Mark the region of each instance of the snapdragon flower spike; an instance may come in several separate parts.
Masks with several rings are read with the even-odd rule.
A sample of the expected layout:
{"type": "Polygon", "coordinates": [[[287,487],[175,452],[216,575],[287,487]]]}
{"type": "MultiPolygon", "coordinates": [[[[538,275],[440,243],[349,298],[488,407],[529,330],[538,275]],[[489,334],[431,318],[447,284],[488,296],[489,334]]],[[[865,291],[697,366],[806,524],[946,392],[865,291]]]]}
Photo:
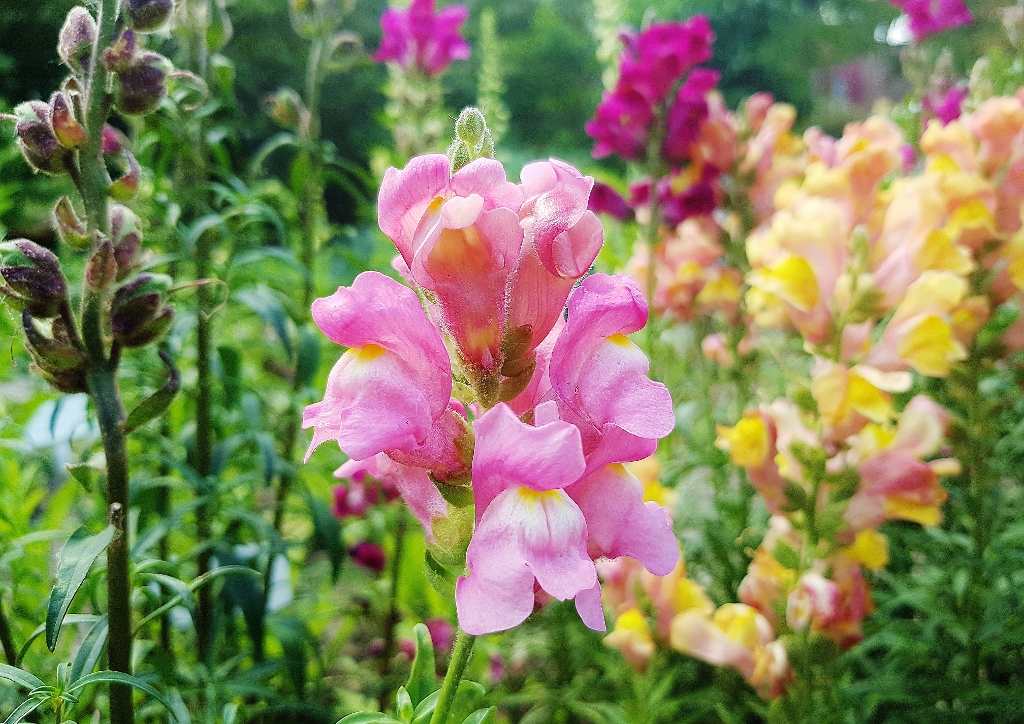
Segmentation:
{"type": "Polygon", "coordinates": [[[387,8],[381,18],[382,37],[380,46],[373,56],[373,60],[380,62],[394,62],[406,69],[417,68],[431,77],[442,73],[453,60],[463,60],[470,57],[471,47],[460,34],[460,28],[468,16],[468,8],[464,5],[455,3],[436,12],[434,0],[413,0],[407,10],[387,8]]]}
{"type": "Polygon", "coordinates": [[[473,484],[477,526],[467,551],[468,574],[456,582],[456,603],[460,625],[468,634],[477,635],[509,629],[524,621],[534,609],[535,585],[555,599],[566,600],[594,587],[597,582],[596,569],[587,551],[587,528],[582,511],[563,489],[580,477],[586,467],[579,431],[571,424],[556,420],[535,427],[523,423],[507,405],[500,403],[473,422],[477,442],[473,463],[473,484]]]}
{"type": "Polygon", "coordinates": [[[594,274],[588,277],[571,294],[568,301],[568,320],[553,348],[548,372],[553,395],[558,397],[561,418],[575,423],[581,430],[589,474],[609,463],[640,460],[654,453],[659,439],[669,434],[674,426],[674,415],[670,394],[665,386],[648,378],[649,363],[643,352],[626,335],[644,328],[648,313],[647,303],[635,281],[627,275],[594,274]]]}
{"type": "Polygon", "coordinates": [[[436,423],[449,407],[452,379],[450,360],[438,330],[429,322],[414,291],[377,272],[360,273],[350,288],[341,287],[331,296],[315,300],[311,312],[318,327],[334,342],[350,347],[330,372],[324,400],[305,408],[302,427],[314,427],[314,435],[306,459],[318,445],[333,438],[352,459],[363,460],[387,450],[414,450],[425,445],[436,423]]]}
{"type": "Polygon", "coordinates": [[[919,43],[930,36],[965,24],[973,23],[973,16],[963,0],[889,0],[892,5],[901,10],[908,16],[910,29],[915,41],[919,43]]]}

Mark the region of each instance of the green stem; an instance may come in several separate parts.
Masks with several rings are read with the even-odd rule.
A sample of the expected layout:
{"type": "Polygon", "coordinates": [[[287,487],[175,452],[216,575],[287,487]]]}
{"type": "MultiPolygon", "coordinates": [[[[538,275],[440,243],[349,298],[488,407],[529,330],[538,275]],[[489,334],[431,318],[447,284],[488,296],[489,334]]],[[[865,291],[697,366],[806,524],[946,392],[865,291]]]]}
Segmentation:
{"type": "Polygon", "coordinates": [[[435,710],[428,724],[447,724],[448,717],[453,703],[455,695],[471,656],[476,637],[465,633],[460,627],[457,633],[454,647],[451,657],[448,670],[444,679],[435,710]]]}
{"type": "MultiPolygon", "coordinates": [[[[197,560],[197,576],[205,575],[210,569],[212,552],[207,543],[211,536],[211,526],[212,506],[209,500],[213,486],[209,480],[212,466],[213,426],[212,414],[213,396],[211,368],[211,323],[207,310],[209,306],[209,286],[201,283],[197,288],[197,380],[195,458],[195,471],[204,485],[198,494],[205,500],[196,510],[196,538],[202,549],[197,560]]],[[[208,662],[212,647],[214,616],[214,601],[209,587],[204,586],[199,590],[196,629],[199,661],[208,662]]],[[[205,280],[210,274],[210,244],[209,233],[203,233],[196,243],[196,279],[205,280]]]]}
{"type": "Polygon", "coordinates": [[[5,656],[9,665],[15,666],[17,658],[17,649],[14,643],[10,626],[3,605],[2,596],[0,596],[0,640],[5,656]]]}
{"type": "Polygon", "coordinates": [[[384,711],[391,692],[388,680],[391,674],[392,661],[395,654],[395,629],[399,619],[398,588],[401,570],[407,519],[404,506],[399,506],[397,510],[397,517],[395,531],[395,546],[392,558],[391,575],[389,594],[389,608],[385,619],[384,636],[384,644],[381,663],[381,689],[378,702],[380,710],[384,711]]]}

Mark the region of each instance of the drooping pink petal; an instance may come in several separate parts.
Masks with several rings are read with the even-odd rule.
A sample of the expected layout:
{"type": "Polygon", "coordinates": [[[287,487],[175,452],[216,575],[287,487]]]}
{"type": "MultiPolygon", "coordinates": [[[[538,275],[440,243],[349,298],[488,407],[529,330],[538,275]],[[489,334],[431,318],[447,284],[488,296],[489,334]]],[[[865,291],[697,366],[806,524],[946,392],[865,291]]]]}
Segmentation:
{"type": "Polygon", "coordinates": [[[672,529],[668,510],[654,502],[644,502],[643,485],[623,465],[607,466],[568,487],[567,492],[579,506],[587,523],[588,549],[592,558],[629,556],[640,560],[648,571],[656,575],[666,575],[674,569],[679,559],[679,546],[672,529]]]}
{"type": "Polygon", "coordinates": [[[582,591],[576,595],[575,600],[576,609],[585,625],[594,630],[602,632],[606,631],[607,627],[601,601],[601,586],[598,581],[592,588],[582,591]]]}

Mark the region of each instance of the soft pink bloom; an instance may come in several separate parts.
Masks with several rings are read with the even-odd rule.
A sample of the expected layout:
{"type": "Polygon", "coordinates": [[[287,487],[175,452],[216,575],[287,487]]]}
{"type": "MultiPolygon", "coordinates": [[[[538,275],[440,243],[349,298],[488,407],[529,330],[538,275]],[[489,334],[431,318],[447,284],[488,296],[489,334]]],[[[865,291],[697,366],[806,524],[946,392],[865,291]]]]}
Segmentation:
{"type": "Polygon", "coordinates": [[[709,115],[709,106],[706,96],[717,84],[720,78],[718,71],[700,68],[694,70],[680,87],[668,115],[666,136],[662,149],[662,156],[669,161],[679,162],[691,159],[691,147],[700,137],[702,123],[709,115]]]}
{"type": "Polygon", "coordinates": [[[376,62],[392,61],[407,69],[415,67],[432,76],[440,75],[453,60],[467,59],[470,55],[470,46],[460,34],[460,27],[468,16],[468,9],[463,4],[454,4],[435,12],[435,0],[413,0],[407,10],[387,8],[380,19],[383,32],[380,47],[372,57],[376,62]]]}
{"type": "Polygon", "coordinates": [[[973,23],[973,17],[963,0],[889,0],[892,5],[906,13],[909,19],[909,26],[916,42],[920,42],[929,36],[965,24],[973,23]]]}
{"type": "Polygon", "coordinates": [[[314,434],[307,456],[322,442],[334,438],[345,453],[356,460],[363,460],[385,450],[413,450],[425,444],[435,425],[448,407],[452,381],[450,360],[438,330],[429,322],[413,290],[377,272],[359,274],[351,288],[342,287],[329,297],[317,299],[313,304],[312,315],[318,327],[332,340],[350,348],[332,368],[323,401],[305,407],[302,427],[315,427],[314,434]]]}
{"type": "Polygon", "coordinates": [[[835,583],[815,571],[809,571],[800,578],[795,588],[790,592],[787,600],[786,619],[788,626],[795,631],[803,631],[809,627],[816,632],[826,628],[836,619],[839,609],[839,590],[835,583]]]}
{"type": "Polygon", "coordinates": [[[507,629],[522,623],[534,609],[535,585],[552,598],[566,600],[597,586],[596,569],[587,552],[587,525],[579,508],[563,489],[580,477],[586,465],[577,428],[557,420],[534,427],[524,423],[502,402],[473,422],[477,437],[473,465],[473,482],[477,527],[467,551],[468,574],[456,582],[456,604],[462,629],[474,636],[507,629]]]}
{"type": "Polygon", "coordinates": [[[635,281],[626,275],[595,274],[586,278],[568,300],[568,320],[552,351],[549,373],[552,392],[558,399],[560,416],[578,426],[582,433],[588,473],[610,463],[640,460],[654,453],[659,438],[669,434],[674,426],[674,415],[670,394],[665,386],[646,377],[649,363],[642,350],[625,336],[643,328],[648,314],[647,304],[635,281]]]}

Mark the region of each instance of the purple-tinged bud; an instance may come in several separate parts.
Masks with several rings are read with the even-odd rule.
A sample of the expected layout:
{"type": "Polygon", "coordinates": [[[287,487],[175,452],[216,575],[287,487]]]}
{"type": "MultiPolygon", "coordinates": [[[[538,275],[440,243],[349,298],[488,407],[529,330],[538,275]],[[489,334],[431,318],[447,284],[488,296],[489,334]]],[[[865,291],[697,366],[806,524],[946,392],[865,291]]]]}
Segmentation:
{"type": "Polygon", "coordinates": [[[140,166],[135,158],[129,151],[125,150],[123,155],[128,168],[124,174],[112,182],[108,188],[108,194],[117,201],[127,201],[134,197],[138,189],[141,174],[141,170],[140,166]]]}
{"type": "Polygon", "coordinates": [[[113,282],[116,276],[116,264],[112,244],[109,239],[104,239],[87,262],[85,268],[85,282],[94,289],[101,289],[113,282]]]}
{"type": "Polygon", "coordinates": [[[290,130],[295,130],[304,125],[309,116],[308,112],[297,92],[288,87],[280,89],[267,99],[267,114],[279,125],[290,130]]]}
{"type": "Polygon", "coordinates": [[[97,33],[97,27],[93,17],[85,7],[77,6],[70,10],[60,32],[58,43],[58,54],[66,65],[73,71],[82,71],[90,67],[90,60],[97,33]]]}
{"type": "Polygon", "coordinates": [[[386,555],[382,547],[375,543],[367,541],[363,541],[350,548],[348,552],[355,563],[359,565],[367,568],[379,574],[383,571],[386,565],[386,555]]]}
{"type": "Polygon", "coordinates": [[[71,149],[82,147],[86,142],[86,130],[75,118],[65,95],[61,92],[56,92],[51,96],[50,107],[51,123],[54,134],[57,140],[63,147],[71,149]]]}
{"type": "Polygon", "coordinates": [[[51,338],[40,332],[28,311],[22,309],[22,323],[28,350],[37,364],[42,368],[52,373],[66,372],[87,366],[88,360],[84,352],[73,345],[70,340],[63,322],[56,320],[52,326],[54,332],[51,338]]]}
{"type": "Polygon", "coordinates": [[[136,62],[138,54],[138,48],[134,31],[126,29],[114,43],[103,51],[102,60],[106,68],[113,72],[120,72],[130,67],[136,62]]]}
{"type": "Polygon", "coordinates": [[[53,253],[32,241],[20,239],[0,245],[0,252],[7,252],[0,266],[0,276],[5,284],[0,286],[0,293],[33,316],[39,318],[51,318],[57,316],[67,299],[67,283],[57,258],[53,253]]]}
{"type": "Polygon", "coordinates": [[[121,281],[135,268],[142,241],[142,234],[139,228],[139,218],[126,207],[120,204],[111,203],[108,210],[111,232],[110,237],[114,247],[114,254],[117,267],[117,280],[121,281]]]}
{"type": "Polygon", "coordinates": [[[139,56],[136,62],[116,73],[114,87],[114,103],[118,111],[127,115],[143,115],[155,111],[166,94],[167,59],[157,53],[147,52],[139,56]]]}
{"type": "Polygon", "coordinates": [[[103,129],[101,147],[101,151],[105,154],[119,153],[128,146],[128,141],[125,135],[117,129],[109,125],[105,125],[103,129]]]}
{"type": "Polygon", "coordinates": [[[141,347],[161,337],[169,328],[173,320],[173,307],[163,305],[163,294],[173,283],[167,276],[144,273],[119,288],[114,294],[111,305],[111,329],[114,337],[123,347],[141,347]]]}
{"type": "Polygon", "coordinates": [[[68,151],[59,142],[52,127],[49,106],[41,101],[29,101],[18,105],[15,109],[17,143],[25,159],[35,170],[50,174],[66,173],[65,163],[68,157],[68,151]]]}
{"type": "Polygon", "coordinates": [[[91,244],[86,225],[78,216],[69,197],[65,195],[61,197],[55,205],[53,214],[58,235],[62,242],[75,249],[81,251],[89,249],[91,244]]]}
{"type": "Polygon", "coordinates": [[[126,7],[129,23],[137,32],[153,32],[160,29],[172,15],[174,8],[174,0],[127,0],[126,7]]]}

